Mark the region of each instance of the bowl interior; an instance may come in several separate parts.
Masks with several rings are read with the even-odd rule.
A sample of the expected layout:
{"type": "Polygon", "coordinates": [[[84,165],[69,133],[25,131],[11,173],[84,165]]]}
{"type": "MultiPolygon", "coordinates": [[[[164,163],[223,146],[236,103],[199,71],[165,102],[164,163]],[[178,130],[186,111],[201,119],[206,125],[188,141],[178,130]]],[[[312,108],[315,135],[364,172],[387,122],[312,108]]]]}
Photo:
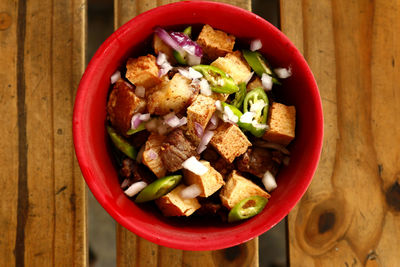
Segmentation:
{"type": "Polygon", "coordinates": [[[284,218],[305,192],[313,176],[320,154],[322,142],[322,114],[320,98],[314,78],[305,61],[293,44],[276,28],[256,15],[236,7],[214,2],[180,2],[151,10],[138,16],[120,28],[103,43],[89,64],[82,79],[77,93],[74,114],[74,142],[78,160],[84,177],[89,187],[102,206],[122,225],[138,235],[158,244],[179,249],[194,250],[208,250],[229,247],[249,240],[265,232],[284,218]],[[263,45],[261,51],[274,67],[291,67],[293,75],[285,81],[282,90],[284,103],[296,106],[297,117],[296,124],[296,137],[290,146],[291,157],[289,166],[281,170],[277,178],[278,188],[272,192],[272,197],[263,212],[250,220],[237,224],[225,224],[210,220],[197,221],[184,219],[180,220],[164,218],[152,205],[137,206],[125,196],[120,188],[116,172],[107,149],[105,128],[107,95],[110,83],[110,76],[125,63],[128,57],[136,54],[148,45],[148,40],[155,26],[168,27],[184,24],[209,24],[214,27],[235,35],[238,39],[247,40],[259,38],[263,45]]]}

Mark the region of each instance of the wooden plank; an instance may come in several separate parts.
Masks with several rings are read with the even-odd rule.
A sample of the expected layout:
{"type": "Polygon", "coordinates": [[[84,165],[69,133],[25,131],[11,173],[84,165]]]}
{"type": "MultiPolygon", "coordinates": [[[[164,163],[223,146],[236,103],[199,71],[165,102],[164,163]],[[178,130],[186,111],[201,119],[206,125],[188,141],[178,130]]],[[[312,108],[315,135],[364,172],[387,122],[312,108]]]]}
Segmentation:
{"type": "MultiPolygon", "coordinates": [[[[200,252],[184,251],[158,246],[133,234],[121,226],[117,224],[117,266],[163,266],[167,267],[184,266],[198,267],[207,266],[258,266],[258,238],[254,239],[242,245],[232,248],[223,250],[204,252],[200,252]]],[[[153,1],[145,0],[114,0],[114,17],[115,28],[117,28],[135,16],[154,7],[178,1],[164,0],[153,1]]],[[[225,0],[219,2],[224,2],[236,5],[245,9],[251,10],[251,0],[239,0],[231,1],[225,0]]]]}
{"type": "Polygon", "coordinates": [[[282,29],[295,43],[304,49],[304,55],[313,71],[320,89],[324,112],[324,146],[319,166],[312,183],[306,195],[289,216],[289,252],[291,266],[395,266],[399,265],[400,237],[400,171],[399,159],[400,127],[397,119],[400,112],[400,81],[399,68],[395,65],[400,59],[400,39],[398,38],[400,1],[339,1],[301,0],[295,1],[281,0],[282,29]],[[302,22],[301,36],[289,28],[297,21],[302,22]]]}
{"type": "Polygon", "coordinates": [[[62,1],[37,1],[1,1],[0,6],[0,14],[5,14],[9,16],[11,23],[8,28],[4,15],[0,15],[0,58],[2,69],[1,73],[0,110],[8,116],[1,116],[1,148],[0,157],[2,202],[0,213],[1,232],[6,233],[0,242],[0,266],[64,266],[87,265],[85,186],[74,157],[72,138],[72,122],[73,101],[77,85],[84,69],[85,33],[86,6],[84,0],[62,1]]]}

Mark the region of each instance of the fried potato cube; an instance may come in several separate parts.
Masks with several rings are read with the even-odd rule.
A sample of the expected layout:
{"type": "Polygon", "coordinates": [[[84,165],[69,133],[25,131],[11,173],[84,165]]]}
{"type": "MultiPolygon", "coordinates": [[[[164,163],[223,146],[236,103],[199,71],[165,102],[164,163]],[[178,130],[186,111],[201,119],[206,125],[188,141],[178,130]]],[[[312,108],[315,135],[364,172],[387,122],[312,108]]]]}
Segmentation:
{"type": "Polygon", "coordinates": [[[131,126],[131,119],[134,114],[138,112],[142,112],[145,110],[146,104],[145,100],[136,96],[133,87],[122,79],[119,79],[114,85],[109,97],[107,105],[107,110],[109,119],[111,123],[119,133],[125,135],[131,126]]]}
{"type": "Polygon", "coordinates": [[[231,209],[238,203],[244,199],[253,196],[261,196],[266,198],[270,198],[270,195],[260,187],[251,181],[240,175],[235,169],[229,176],[225,185],[222,189],[220,193],[220,198],[222,203],[226,208],[231,209]]]}
{"type": "Polygon", "coordinates": [[[266,131],[263,137],[265,140],[281,144],[286,146],[294,139],[295,135],[296,111],[294,106],[286,106],[286,105],[274,102],[271,107],[269,111],[269,116],[267,124],[269,125],[270,129],[266,131]]]}
{"type": "Polygon", "coordinates": [[[198,37],[197,42],[202,48],[204,53],[209,60],[215,60],[216,58],[225,56],[227,53],[232,52],[235,42],[235,36],[231,35],[219,30],[215,30],[209,25],[204,25],[198,37]]]}
{"type": "Polygon", "coordinates": [[[151,134],[145,144],[145,149],[143,153],[142,159],[142,163],[148,167],[158,178],[164,177],[167,171],[163,163],[160,154],[161,156],[161,146],[164,141],[166,137],[167,136],[160,135],[156,133],[151,133],[151,134]]]}
{"type": "Polygon", "coordinates": [[[260,87],[262,88],[263,87],[261,79],[260,79],[257,75],[254,79],[247,84],[247,92],[260,87]]]}
{"type": "Polygon", "coordinates": [[[216,130],[214,135],[210,142],[212,146],[216,149],[221,156],[231,164],[235,158],[245,153],[247,149],[251,144],[244,133],[241,131],[237,125],[225,122],[220,124],[216,130]]]}
{"type": "Polygon", "coordinates": [[[234,51],[236,52],[229,53],[224,57],[220,57],[210,64],[220,69],[232,77],[236,84],[243,83],[241,82],[246,82],[251,74],[251,69],[242,55],[241,51],[234,51]]]}
{"type": "Polygon", "coordinates": [[[170,192],[162,197],[156,200],[155,201],[157,205],[165,216],[189,216],[195,212],[195,211],[201,207],[201,206],[196,198],[190,199],[183,199],[180,197],[180,193],[185,187],[185,185],[181,184],[174,189],[170,192]]]}
{"type": "Polygon", "coordinates": [[[210,97],[199,94],[196,99],[187,109],[187,124],[188,128],[187,132],[191,140],[197,144],[200,142],[200,138],[196,135],[196,126],[202,128],[203,132],[216,109],[215,100],[210,97]]]}
{"type": "Polygon", "coordinates": [[[212,167],[209,162],[204,160],[199,161],[209,170],[203,175],[198,175],[188,170],[183,169],[184,179],[186,184],[190,185],[195,184],[199,186],[202,191],[200,195],[202,197],[207,197],[213,194],[222,187],[225,183],[221,174],[212,167]]]}
{"type": "Polygon", "coordinates": [[[153,88],[147,98],[147,107],[148,111],[152,114],[161,115],[165,115],[171,112],[179,113],[181,111],[189,105],[194,95],[194,90],[191,86],[191,81],[180,74],[176,73],[171,80],[163,79],[162,83],[153,88]]]}
{"type": "Polygon", "coordinates": [[[174,50],[162,40],[161,39],[157,34],[154,34],[153,37],[153,46],[154,50],[157,55],[161,52],[165,54],[167,58],[167,59],[170,63],[172,65],[176,64],[176,60],[174,56],[173,57],[173,52],[174,50]]]}
{"type": "Polygon", "coordinates": [[[137,58],[132,58],[128,59],[126,66],[127,70],[126,77],[129,81],[137,86],[142,86],[146,88],[150,88],[160,83],[161,79],[159,76],[159,69],[156,63],[156,59],[153,55],[149,54],[146,56],[141,56],[137,58]]]}

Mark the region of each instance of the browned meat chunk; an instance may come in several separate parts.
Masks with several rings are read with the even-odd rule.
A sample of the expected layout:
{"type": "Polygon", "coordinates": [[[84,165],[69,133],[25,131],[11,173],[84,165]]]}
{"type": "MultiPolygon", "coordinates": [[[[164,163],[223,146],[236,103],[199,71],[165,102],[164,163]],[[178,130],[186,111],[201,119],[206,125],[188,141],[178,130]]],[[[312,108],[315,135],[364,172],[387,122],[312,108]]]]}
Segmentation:
{"type": "Polygon", "coordinates": [[[157,177],[147,168],[143,165],[136,162],[131,159],[128,158],[123,160],[121,169],[120,170],[120,175],[126,180],[123,184],[123,188],[127,188],[135,182],[144,181],[149,184],[154,181],[157,177]]]}
{"type": "Polygon", "coordinates": [[[197,215],[216,215],[219,210],[221,209],[222,205],[217,203],[215,203],[207,199],[200,199],[199,201],[201,205],[200,210],[199,208],[196,212],[197,215]]]}
{"type": "Polygon", "coordinates": [[[161,147],[161,158],[164,165],[166,169],[170,172],[174,172],[182,168],[182,163],[187,159],[192,156],[196,155],[196,147],[187,139],[185,137],[181,129],[176,129],[169,134],[164,142],[161,147]]]}
{"type": "Polygon", "coordinates": [[[251,148],[246,151],[237,161],[237,166],[240,171],[250,173],[258,177],[262,178],[265,172],[268,170],[274,175],[278,172],[279,164],[273,158],[278,156],[272,153],[267,149],[261,148],[255,147],[257,148],[251,148]]]}

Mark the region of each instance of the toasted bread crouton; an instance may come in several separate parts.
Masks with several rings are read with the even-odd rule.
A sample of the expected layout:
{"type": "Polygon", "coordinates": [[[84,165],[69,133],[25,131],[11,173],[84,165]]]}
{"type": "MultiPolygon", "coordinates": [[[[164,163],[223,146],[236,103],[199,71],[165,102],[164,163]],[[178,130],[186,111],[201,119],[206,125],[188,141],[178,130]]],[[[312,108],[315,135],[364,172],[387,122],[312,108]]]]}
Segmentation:
{"type": "Polygon", "coordinates": [[[247,149],[251,144],[244,133],[241,131],[237,125],[225,122],[220,124],[216,130],[214,135],[210,142],[212,146],[216,149],[221,156],[231,164],[235,158],[245,153],[247,149]]]}
{"type": "Polygon", "coordinates": [[[257,75],[254,79],[247,84],[247,92],[260,87],[262,88],[263,87],[261,79],[260,79],[257,75]]]}
{"type": "Polygon", "coordinates": [[[269,111],[269,116],[267,124],[269,125],[270,129],[266,131],[263,137],[265,140],[277,143],[284,145],[288,145],[294,138],[295,134],[296,111],[294,106],[288,106],[278,103],[274,102],[271,107],[269,111]]]}
{"type": "Polygon", "coordinates": [[[181,184],[167,194],[156,200],[155,201],[157,205],[165,216],[189,216],[195,212],[195,211],[201,207],[201,206],[196,198],[190,199],[181,199],[180,192],[185,189],[185,185],[181,184]]]}
{"type": "Polygon", "coordinates": [[[142,86],[146,88],[150,88],[160,83],[161,81],[159,74],[159,69],[156,63],[156,58],[150,54],[146,56],[141,56],[137,58],[132,58],[128,59],[126,66],[127,70],[126,73],[126,77],[129,81],[137,86],[142,86]]]}
{"type": "Polygon", "coordinates": [[[239,174],[235,169],[229,176],[225,185],[222,189],[220,193],[220,198],[222,203],[226,208],[231,209],[238,203],[244,199],[253,196],[261,196],[266,198],[270,198],[270,195],[260,187],[244,177],[239,174]]]}
{"type": "Polygon", "coordinates": [[[153,88],[147,98],[147,105],[148,111],[152,114],[165,115],[171,112],[179,113],[183,109],[188,106],[194,94],[194,89],[190,86],[191,81],[180,74],[176,73],[171,80],[165,79],[162,82],[162,83],[153,88]]]}
{"type": "Polygon", "coordinates": [[[161,146],[164,141],[166,137],[167,136],[160,135],[156,133],[151,133],[151,134],[145,144],[145,149],[143,153],[142,159],[142,163],[148,167],[158,178],[164,177],[167,171],[163,164],[160,154],[160,152],[161,146]]]}
{"type": "Polygon", "coordinates": [[[236,52],[229,53],[224,57],[220,57],[210,64],[220,69],[232,77],[236,84],[243,83],[241,82],[246,82],[251,74],[251,68],[243,57],[241,51],[234,51],[236,52]]]}
{"type": "Polygon", "coordinates": [[[210,97],[206,96],[200,94],[196,99],[187,109],[187,122],[188,130],[187,132],[191,140],[197,145],[200,141],[200,137],[196,133],[196,127],[202,127],[203,133],[209,121],[216,109],[215,100],[210,97]]]}
{"type": "Polygon", "coordinates": [[[210,97],[215,100],[219,100],[224,102],[229,98],[229,94],[226,94],[213,92],[211,96],[210,97]]]}
{"type": "Polygon", "coordinates": [[[221,188],[225,183],[221,174],[212,167],[209,162],[203,160],[199,161],[209,170],[203,175],[198,175],[188,170],[184,169],[183,171],[185,183],[189,185],[195,184],[199,186],[202,191],[200,195],[202,197],[207,197],[211,195],[221,188]]]}
{"type": "Polygon", "coordinates": [[[154,34],[153,37],[153,46],[154,50],[157,55],[161,52],[165,54],[170,64],[172,65],[176,64],[176,60],[173,54],[173,52],[174,50],[163,41],[159,37],[157,34],[154,34]]]}
{"type": "Polygon", "coordinates": [[[122,79],[119,79],[115,84],[109,96],[109,99],[107,105],[107,110],[111,123],[119,133],[125,135],[131,126],[131,119],[134,114],[138,112],[144,112],[146,105],[146,101],[140,98],[135,95],[133,87],[122,79]]]}
{"type": "Polygon", "coordinates": [[[197,43],[201,46],[206,57],[211,60],[215,60],[216,58],[225,56],[227,53],[232,52],[235,42],[235,36],[231,35],[219,30],[215,30],[209,25],[204,25],[198,37],[197,43]]]}

